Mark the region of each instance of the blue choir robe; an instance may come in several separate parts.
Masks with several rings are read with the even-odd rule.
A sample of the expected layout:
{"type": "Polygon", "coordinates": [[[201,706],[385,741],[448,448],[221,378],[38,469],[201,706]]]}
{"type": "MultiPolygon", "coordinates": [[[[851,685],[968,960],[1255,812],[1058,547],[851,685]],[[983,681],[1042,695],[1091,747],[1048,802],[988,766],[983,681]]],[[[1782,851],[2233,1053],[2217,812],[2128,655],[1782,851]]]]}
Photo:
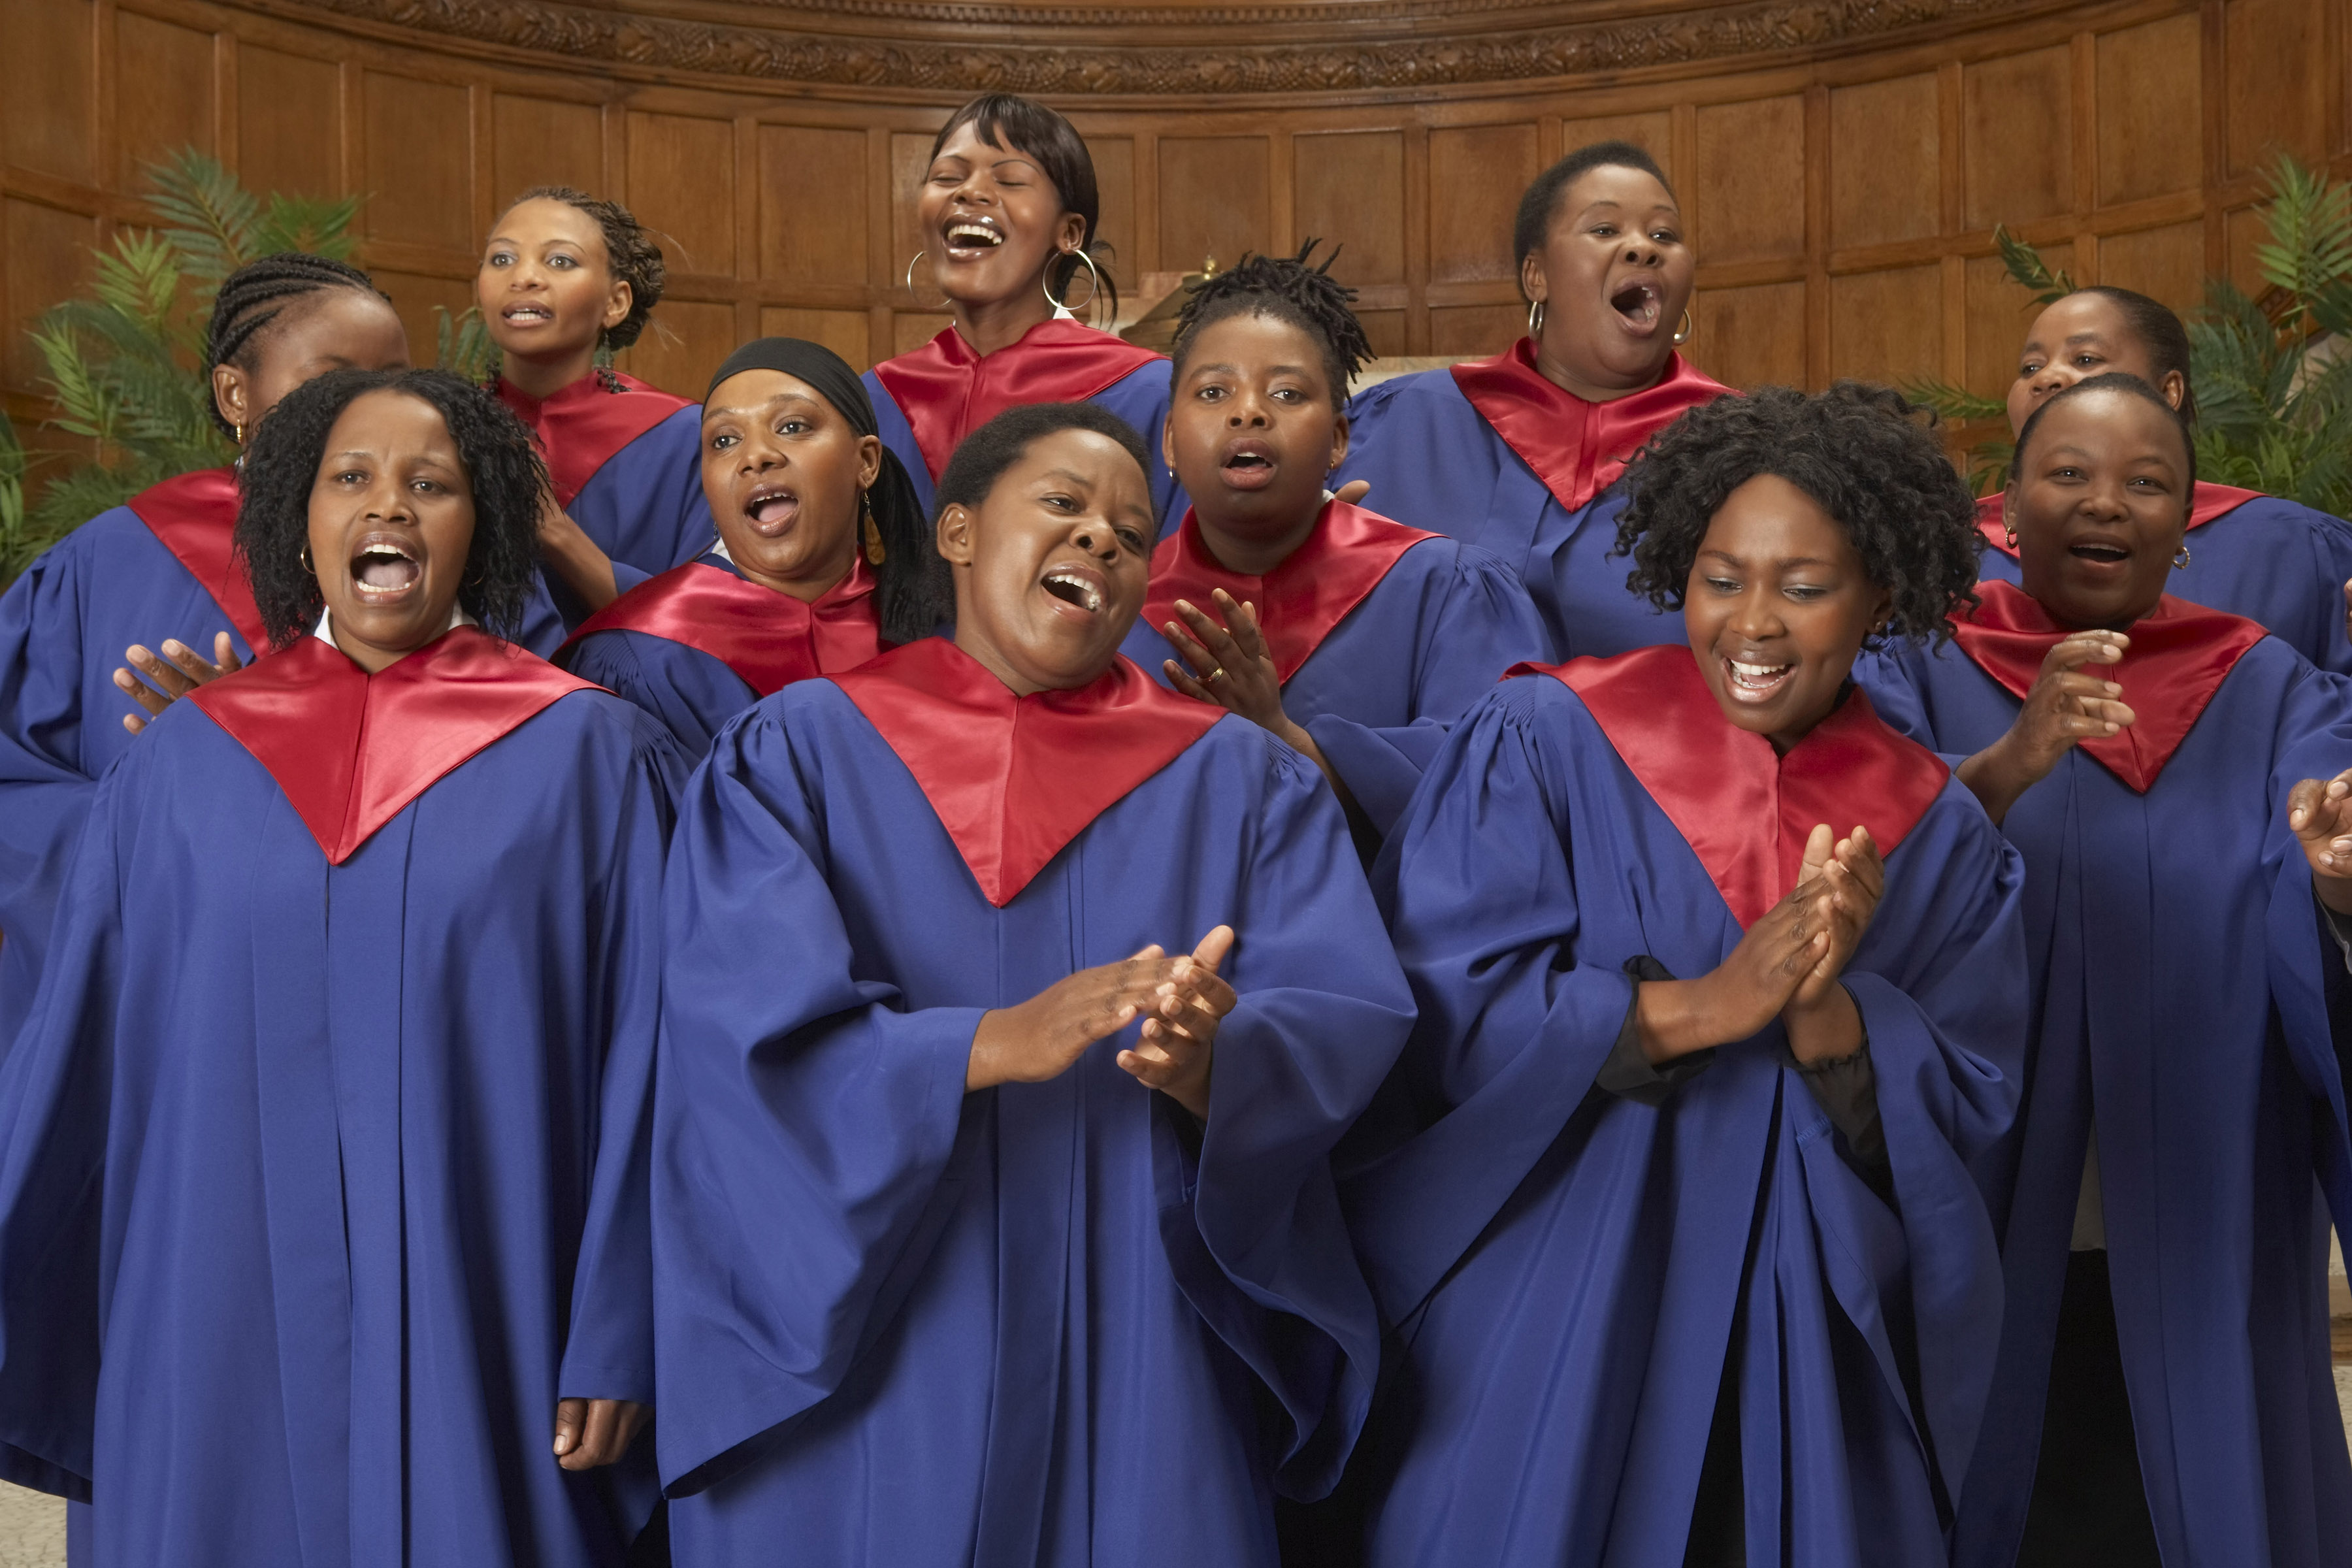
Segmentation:
{"type": "MultiPolygon", "coordinates": [[[[2308,660],[2336,674],[2352,676],[2352,639],[2347,639],[2344,584],[2352,579],[2352,523],[2291,500],[2234,487],[2200,482],[2195,487],[2186,546],[2190,559],[2169,580],[2173,596],[2255,622],[2308,660]]],[[[1980,576],[2016,584],[2021,580],[2015,548],[2008,543],[2001,512],[2002,496],[1997,492],[1978,501],[1979,527],[1991,547],[1981,557],[1980,576]]]]}
{"type": "Polygon", "coordinates": [[[1452,723],[1516,664],[1549,656],[1548,637],[1525,590],[1508,569],[1488,552],[1340,502],[1328,501],[1307,540],[1272,572],[1257,577],[1229,572],[1207,551],[1192,513],[1156,549],[1146,605],[1121,651],[1160,680],[1176,649],[1160,628],[1178,618],[1173,605],[1180,597],[1214,617],[1213,589],[1255,605],[1281,681],[1286,712],[1312,736],[1378,833],[1391,827],[1452,723]]]}
{"type": "Polygon", "coordinates": [[[1401,1363],[1364,1447],[1385,1467],[1368,1539],[1373,1564],[1675,1564],[1682,1563],[1719,1392],[1735,1398],[1748,1564],[1944,1564],[1940,1519],[1960,1485],[1991,1370],[2001,1286],[1992,1226],[1969,1166],[2010,1123],[2021,1044],[2020,867],[1975,801],[1932,755],[1892,734],[1856,693],[1786,755],[1723,720],[1687,648],[1658,647],[1507,681],[1456,726],[1374,873],[1422,1017],[1378,1113],[1410,1135],[1366,1136],[1343,1164],[1343,1198],[1401,1363]],[[1780,1028],[1659,1069],[1660,1094],[1622,1097],[1598,1084],[1631,1015],[1640,959],[1689,980],[1713,970],[1796,880],[1807,834],[1826,820],[1843,835],[1861,821],[1886,853],[1885,894],[1842,978],[1864,1023],[1891,1183],[1885,1196],[1837,1152],[1842,1136],[1801,1079],[1780,1028]]]}
{"type": "Polygon", "coordinates": [[[659,982],[658,889],[677,756],[637,710],[464,626],[372,678],[313,637],[175,703],[100,782],[58,913],[54,959],[0,1095],[0,1478],[90,1500],[89,1564],[616,1564],[656,1497],[648,1453],[605,1472],[562,1472],[549,1451],[558,1396],[652,1398],[646,1158],[659,982]]]}
{"type": "Polygon", "coordinates": [[[950,642],[934,637],[893,650],[856,673],[789,686],[730,725],[688,785],[673,848],[654,1185],[661,1459],[681,1563],[1272,1565],[1274,1489],[1314,1497],[1336,1480],[1368,1404],[1379,1348],[1372,1305],[1343,1231],[1327,1157],[1402,1047],[1411,1005],[1336,804],[1312,764],[1255,727],[1167,693],[1122,660],[1089,688],[1017,698],[950,642]],[[1180,952],[1221,921],[1240,933],[1226,972],[1241,1000],[1216,1038],[1212,1114],[1204,1126],[1116,1066],[1131,1027],[1049,1082],[964,1090],[978,1018],[1153,942],[1180,952]]]}
{"type": "Polygon", "coordinates": [[[1624,398],[1592,405],[1554,385],[1534,368],[1532,343],[1525,339],[1496,358],[1399,377],[1367,388],[1351,401],[1349,453],[1332,482],[1370,481],[1367,505],[1494,552],[1520,574],[1542,616],[1560,658],[1612,655],[1631,648],[1685,640],[1681,622],[1625,590],[1632,561],[1613,554],[1624,497],[1613,485],[1628,458],[1682,414],[1728,391],[1675,354],[1658,385],[1624,398]]]}
{"type": "Polygon", "coordinates": [[[1148,453],[1147,469],[1157,514],[1164,523],[1181,516],[1190,504],[1162,458],[1162,430],[1170,405],[1171,367],[1168,358],[1071,319],[1056,318],[1037,324],[1014,343],[984,356],[976,353],[951,324],[921,348],[877,363],[862,377],[875,408],[879,436],[906,468],[927,516],[936,510],[936,487],[957,444],[996,415],[1016,405],[1090,401],[1119,416],[1141,435],[1148,453]]]}
{"type": "MultiPolygon", "coordinates": [[[[2165,1561],[2307,1567],[2340,1562],[2352,1532],[2352,1476],[2330,1373],[2326,1292],[2328,1245],[2313,1173],[2340,1171],[2341,1085],[2324,1002],[2295,1008],[2345,963],[2321,932],[2306,863],[2284,821],[2292,784],[2352,767],[2352,689],[2246,621],[2168,598],[2108,673],[2138,717],[2126,733],[2077,746],[2009,810],[2002,830],[2024,855],[2033,1043],[2019,1124],[1990,1162],[2009,1284],[2000,1372],[1963,1501],[1955,1562],[1966,1568],[2012,1563],[2033,1488],[2054,1336],[2095,1104],[2098,1184],[2116,1329],[2149,1512],[2165,1561]]],[[[1943,752],[1972,754],[2007,732],[2058,629],[2021,590],[1989,581],[1957,647],[1866,661],[1862,676],[1890,722],[1943,752]]],[[[2338,1223],[2352,1221],[2352,1191],[2334,1182],[2338,1223]]]]}
{"type": "Polygon", "coordinates": [[[555,664],[626,698],[665,725],[683,757],[699,761],[724,723],[752,703],[797,679],[856,668],[888,647],[881,637],[873,598],[877,581],[859,557],[846,578],[810,604],[744,579],[721,547],[698,561],[650,579],[592,616],[556,655],[555,664]]]}
{"type": "Polygon", "coordinates": [[[232,469],[202,470],[164,482],[89,521],[37,557],[0,598],[0,1057],[15,1038],[32,1003],[65,873],[101,774],[135,742],[121,720],[141,710],[111,681],[131,643],[153,648],[174,637],[209,659],[216,633],[228,630],[239,658],[249,661],[266,642],[248,584],[231,561],[238,491],[232,469]]]}
{"type": "MultiPolygon", "coordinates": [[[[599,370],[540,401],[500,379],[493,390],[537,437],[558,503],[612,561],[617,590],[624,594],[655,574],[693,560],[709,549],[717,534],[700,481],[700,406],[614,371],[599,370]]],[[[548,656],[588,615],[587,605],[542,567],[542,597],[521,641],[534,652],[548,656]]]]}

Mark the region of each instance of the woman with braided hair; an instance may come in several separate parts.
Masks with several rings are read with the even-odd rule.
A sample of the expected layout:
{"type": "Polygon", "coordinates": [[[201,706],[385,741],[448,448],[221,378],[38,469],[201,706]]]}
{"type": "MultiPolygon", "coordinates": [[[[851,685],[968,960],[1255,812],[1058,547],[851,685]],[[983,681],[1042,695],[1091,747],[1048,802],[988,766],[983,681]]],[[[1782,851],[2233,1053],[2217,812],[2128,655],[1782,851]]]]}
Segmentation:
{"type": "Polygon", "coordinates": [[[661,249],[626,208],[565,185],[546,185],[525,191],[494,223],[476,275],[475,297],[486,331],[501,355],[494,391],[535,433],[549,468],[554,504],[543,514],[540,538],[546,587],[562,626],[527,627],[522,640],[537,653],[551,653],[564,632],[651,575],[690,562],[710,547],[714,530],[699,481],[699,417],[695,404],[597,363],[600,354],[629,347],[642,335],[665,289],[667,266],[661,249]]]}
{"type": "Polygon", "coordinates": [[[1185,304],[1173,359],[1174,395],[1162,448],[1192,508],[1155,550],[1147,605],[1122,651],[1177,689],[1248,718],[1284,739],[1322,768],[1362,834],[1379,837],[1396,818],[1452,722],[1516,663],[1549,657],[1549,642],[1527,593],[1503,562],[1475,546],[1405,525],[1330,496],[1325,480],[1348,452],[1347,384],[1370,351],[1346,287],[1309,262],[1314,240],[1296,258],[1254,256],[1201,286],[1185,304]]]}
{"type": "MultiPolygon", "coordinates": [[[[199,681],[236,667],[267,645],[250,590],[230,559],[239,489],[236,469],[223,467],[173,478],[89,521],[37,558],[0,599],[0,1054],[13,1042],[37,981],[58,888],[99,778],[151,716],[199,681]],[[152,686],[116,665],[127,657],[152,686]]],[[[206,332],[205,363],[216,424],[243,451],[262,418],[294,387],[331,369],[397,369],[408,363],[408,344],[398,317],[364,272],[323,257],[291,252],[264,258],[229,274],[215,297],[206,332]]]]}

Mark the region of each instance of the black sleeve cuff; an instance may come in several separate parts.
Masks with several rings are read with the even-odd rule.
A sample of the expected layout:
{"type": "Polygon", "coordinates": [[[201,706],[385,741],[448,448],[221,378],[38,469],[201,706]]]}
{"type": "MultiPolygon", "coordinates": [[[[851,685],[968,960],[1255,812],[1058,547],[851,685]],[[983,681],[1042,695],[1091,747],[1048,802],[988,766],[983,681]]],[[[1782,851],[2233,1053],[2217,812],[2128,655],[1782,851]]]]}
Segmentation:
{"type": "Polygon", "coordinates": [[[1597,1074],[1595,1085],[1612,1095],[1653,1106],[1661,1105],[1675,1089],[1705,1069],[1714,1058],[1715,1048],[1705,1048],[1664,1064],[1651,1064],[1641,1048],[1638,1022],[1638,983],[1669,981],[1676,977],[1655,959],[1644,953],[1626,961],[1622,969],[1638,982],[1612,1051],[1597,1074]]]}
{"type": "Polygon", "coordinates": [[[2321,917],[2324,929],[2332,939],[2344,961],[2347,974],[2352,974],[2352,917],[2336,912],[2321,901],[2315,889],[2314,900],[2321,917]]]}
{"type": "Polygon", "coordinates": [[[1892,1175],[1875,1091],[1875,1077],[1866,1036],[1862,1045],[1850,1056],[1811,1065],[1796,1064],[1800,1076],[1839,1134],[1842,1152],[1850,1166],[1883,1198],[1892,1201],[1892,1175]]]}

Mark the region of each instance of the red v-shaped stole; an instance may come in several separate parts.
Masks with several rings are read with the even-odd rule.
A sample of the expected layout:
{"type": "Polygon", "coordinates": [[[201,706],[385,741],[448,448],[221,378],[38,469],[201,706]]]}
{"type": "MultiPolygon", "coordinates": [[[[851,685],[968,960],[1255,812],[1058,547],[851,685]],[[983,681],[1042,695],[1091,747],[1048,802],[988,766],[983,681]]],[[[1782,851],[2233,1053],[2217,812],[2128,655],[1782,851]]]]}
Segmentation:
{"type": "Polygon", "coordinates": [[[1339,623],[1375,589],[1407,550],[1437,535],[1407,527],[1372,512],[1335,500],[1327,502],[1307,540],[1263,578],[1233,573],[1215,561],[1202,541],[1196,517],[1189,510],[1181,528],[1155,549],[1142,617],[1155,631],[1178,619],[1173,604],[1181,597],[1216,619],[1212,592],[1221,586],[1238,602],[1255,603],[1279,679],[1286,683],[1339,623]]]}
{"type": "Polygon", "coordinates": [[[690,403],[624,374],[606,372],[624,390],[610,392],[598,374],[591,374],[541,400],[532,399],[501,378],[495,385],[497,395],[530,427],[540,442],[558,503],[567,507],[614,454],[690,403]]]}
{"type": "Polygon", "coordinates": [[[332,863],[339,866],[410,803],[452,771],[567,693],[596,688],[469,626],[459,626],[372,678],[325,639],[309,636],[278,654],[200,688],[188,697],[270,773],[332,863]]]}
{"type": "MultiPolygon", "coordinates": [[[[2252,500],[2265,498],[2263,492],[2199,481],[2193,489],[2191,513],[2186,529],[2192,531],[2212,521],[2252,500]]],[[[2008,542],[2003,519],[2003,492],[1998,491],[1977,500],[1977,523],[1980,532],[1991,547],[2014,559],[2018,552],[2008,542]]]]}
{"type": "Polygon", "coordinates": [[[940,478],[955,447],[965,437],[1007,408],[1026,404],[1078,402],[1091,397],[1160,355],[1111,334],[1059,317],[1034,325],[1018,342],[982,357],[951,325],[921,348],[876,364],[874,374],[905,416],[933,481],[940,478]]]}
{"type": "Polygon", "coordinates": [[[1533,340],[1523,338],[1501,356],[1454,365],[1451,373],[1462,394],[1569,511],[1579,510],[1615,479],[1642,444],[1689,409],[1730,394],[1730,389],[1695,370],[1677,353],[1670,355],[1665,376],[1652,388],[1605,403],[1591,404],[1552,383],[1536,368],[1533,340]]]}
{"type": "Polygon", "coordinates": [[[583,639],[604,630],[627,630],[656,637],[702,651],[724,663],[761,698],[800,679],[856,668],[883,651],[874,605],[875,580],[860,558],[847,576],[812,605],[749,581],[714,565],[691,562],[651,578],[590,617],[556,653],[556,663],[569,668],[568,652],[583,639]]]}
{"type": "MultiPolygon", "coordinates": [[[[2131,642],[2120,665],[2083,667],[2121,685],[2137,722],[2116,735],[2079,741],[2077,745],[2137,793],[2147,793],[2240,658],[2266,634],[2257,623],[2165,595],[2153,614],[2127,628],[2131,642]]],[[[1957,640],[1966,655],[2021,702],[2031,690],[2051,647],[2071,633],[2054,623],[2040,604],[2011,584],[1989,579],[1977,586],[1981,604],[1955,616],[1957,640]]]]}
{"type": "Polygon", "coordinates": [[[1224,710],[1168,691],[1120,657],[1107,674],[1083,689],[1016,697],[994,675],[944,637],[928,637],[895,649],[856,671],[832,677],[913,775],[991,905],[1003,908],[1096,817],[1171,763],[1223,716],[1224,710]]]}
{"type": "MultiPolygon", "coordinates": [[[[132,498],[127,505],[215,601],[249,648],[258,655],[269,647],[248,581],[235,559],[234,531],[240,499],[234,469],[226,468],[200,469],[163,482],[132,498]]],[[[209,643],[196,650],[209,658],[209,643]]]]}
{"type": "Polygon", "coordinates": [[[1687,647],[1665,644],[1607,658],[1580,658],[1559,666],[1521,665],[1510,672],[1551,674],[1576,691],[1620,757],[1689,844],[1742,928],[1750,927],[1796,886],[1811,829],[1825,822],[1842,838],[1858,824],[1867,827],[1882,856],[1890,856],[1942,791],[1949,773],[1942,759],[1885,726],[1858,688],[1783,757],[1765,736],[1739,729],[1727,721],[1687,647]]]}

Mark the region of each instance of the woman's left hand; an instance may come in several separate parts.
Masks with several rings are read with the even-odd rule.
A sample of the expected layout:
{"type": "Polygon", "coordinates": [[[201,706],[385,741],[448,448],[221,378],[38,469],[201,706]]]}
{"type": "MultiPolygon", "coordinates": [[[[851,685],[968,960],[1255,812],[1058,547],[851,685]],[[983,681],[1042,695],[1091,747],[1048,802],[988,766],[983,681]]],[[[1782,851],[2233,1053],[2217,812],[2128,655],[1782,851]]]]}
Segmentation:
{"type": "Polygon", "coordinates": [[[1224,618],[1223,625],[1186,600],[1174,605],[1181,622],[1167,622],[1160,629],[1192,669],[1171,659],[1162,664],[1173,687],[1190,696],[1220,706],[1263,727],[1304,751],[1294,732],[1305,733],[1289,721],[1283,707],[1280,679],[1260,627],[1254,603],[1237,603],[1224,589],[1216,589],[1212,601],[1224,618]]]}
{"type": "Polygon", "coordinates": [[[149,721],[162,713],[171,703],[195,688],[244,668],[227,631],[215,633],[213,661],[208,661],[175,639],[166,639],[161,646],[162,658],[141,644],[125,650],[130,668],[118,668],[113,676],[114,684],[143,710],[146,717],[127,713],[123,718],[124,728],[134,736],[142,731],[149,721]]]}
{"type": "Polygon", "coordinates": [[[1214,1040],[1222,1019],[1236,1006],[1237,995],[1219,972],[1236,940],[1232,927],[1220,925],[1205,935],[1190,956],[1177,960],[1171,979],[1160,985],[1152,1008],[1146,1014],[1137,1047],[1119,1053],[1117,1065],[1145,1084],[1170,1095],[1203,1123],[1208,1120],[1214,1040]]]}
{"type": "Polygon", "coordinates": [[[1885,863],[1866,828],[1858,825],[1847,837],[1832,842],[1832,829],[1822,823],[1810,834],[1799,879],[1800,888],[1816,885],[1828,892],[1828,949],[1800,982],[1782,1015],[1791,1051],[1801,1062],[1811,1063],[1851,1056],[1862,1044],[1863,1026],[1855,1003],[1840,982],[1843,972],[1870,924],[1885,887],[1885,863]]]}
{"type": "Polygon", "coordinates": [[[2305,779],[2294,785],[2288,798],[2288,821],[2310,865],[2316,895],[2330,910],[2352,915],[2352,769],[2329,780],[2305,779]]]}
{"type": "Polygon", "coordinates": [[[562,1468],[578,1471],[610,1464],[621,1458],[652,1411],[650,1405],[635,1402],[603,1399],[563,1398],[557,1404],[553,1451],[562,1468]]]}

